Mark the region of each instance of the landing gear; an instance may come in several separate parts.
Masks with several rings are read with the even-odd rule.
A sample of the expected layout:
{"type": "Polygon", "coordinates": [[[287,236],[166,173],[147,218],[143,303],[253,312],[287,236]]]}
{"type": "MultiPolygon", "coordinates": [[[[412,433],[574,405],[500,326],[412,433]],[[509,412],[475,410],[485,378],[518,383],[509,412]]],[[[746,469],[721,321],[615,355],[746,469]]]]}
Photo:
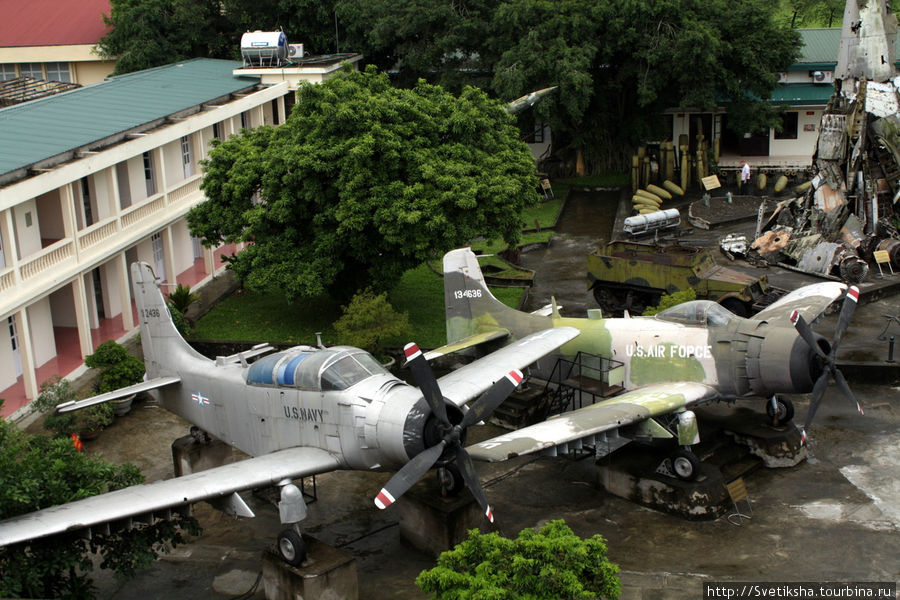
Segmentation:
{"type": "Polygon", "coordinates": [[[773,425],[774,426],[781,426],[791,421],[794,416],[794,407],[791,400],[784,396],[778,395],[774,395],[771,399],[766,402],[766,413],[773,425]]]}
{"type": "Polygon", "coordinates": [[[293,529],[284,529],[278,536],[277,542],[280,555],[290,565],[296,567],[302,565],[306,558],[306,548],[301,535],[293,529]]]}
{"type": "Polygon", "coordinates": [[[683,481],[693,481],[697,479],[700,471],[700,461],[694,453],[689,450],[684,449],[680,449],[671,456],[672,468],[676,476],[683,481]]]}
{"type": "Polygon", "coordinates": [[[465,486],[461,471],[455,463],[448,463],[443,466],[438,468],[438,477],[443,496],[455,496],[459,494],[465,486]]]}

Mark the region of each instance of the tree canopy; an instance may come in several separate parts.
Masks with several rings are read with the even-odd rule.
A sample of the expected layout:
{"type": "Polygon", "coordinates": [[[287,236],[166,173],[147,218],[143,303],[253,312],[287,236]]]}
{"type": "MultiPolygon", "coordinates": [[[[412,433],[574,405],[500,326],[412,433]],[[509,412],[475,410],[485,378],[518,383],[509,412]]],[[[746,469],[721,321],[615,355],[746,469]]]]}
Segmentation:
{"type": "MultiPolygon", "coordinates": [[[[182,527],[191,533],[199,532],[194,518],[176,516],[175,520],[140,526],[130,531],[114,531],[108,534],[95,533],[91,540],[82,539],[78,533],[65,534],[14,546],[0,548],[0,597],[31,598],[93,598],[91,571],[95,560],[99,558],[101,568],[110,568],[125,576],[133,575],[135,570],[148,565],[162,552],[183,542],[182,527]]],[[[130,464],[117,466],[76,450],[71,439],[26,434],[9,421],[0,421],[0,520],[43,508],[140,483],[144,480],[137,468],[130,464]]]]}
{"type": "Polygon", "coordinates": [[[560,600],[593,600],[597,598],[618,598],[622,586],[617,576],[618,567],[609,560],[605,543],[599,534],[585,540],[576,536],[563,520],[556,520],[548,523],[538,530],[524,529],[514,541],[494,533],[482,534],[476,529],[469,531],[469,537],[451,550],[441,554],[435,568],[420,573],[416,580],[418,586],[439,600],[461,600],[485,598],[499,599],[560,600]]]}
{"type": "Polygon", "coordinates": [[[301,84],[292,113],[282,126],[257,128],[216,144],[204,166],[206,174],[201,186],[208,199],[187,213],[191,233],[208,243],[252,241],[240,254],[227,258],[242,283],[253,289],[281,289],[289,298],[315,296],[327,291],[344,299],[371,285],[376,292],[391,288],[404,271],[482,234],[514,244],[520,235],[522,208],[537,203],[537,180],[532,157],[502,105],[474,87],[465,88],[458,97],[422,80],[410,89],[393,88],[387,76],[371,68],[362,73],[348,69],[321,84],[301,84]]]}
{"type": "Polygon", "coordinates": [[[413,88],[421,77],[457,92],[467,84],[476,85],[507,101],[544,87],[559,86],[558,92],[537,106],[534,118],[553,127],[554,152],[566,159],[581,151],[595,170],[620,169],[629,159],[636,144],[663,136],[663,110],[676,107],[706,110],[727,103],[729,127],[739,134],[779,123],[776,111],[764,101],[775,87],[775,73],[786,69],[798,55],[799,37],[785,17],[795,11],[800,19],[833,9],[831,0],[670,0],[650,2],[623,0],[373,0],[363,3],[346,0],[263,0],[250,4],[234,0],[112,0],[111,31],[99,44],[106,56],[120,56],[117,73],[196,56],[237,58],[240,35],[244,30],[283,28],[291,42],[305,42],[311,52],[360,51],[369,63],[394,72],[394,84],[413,88]]]}

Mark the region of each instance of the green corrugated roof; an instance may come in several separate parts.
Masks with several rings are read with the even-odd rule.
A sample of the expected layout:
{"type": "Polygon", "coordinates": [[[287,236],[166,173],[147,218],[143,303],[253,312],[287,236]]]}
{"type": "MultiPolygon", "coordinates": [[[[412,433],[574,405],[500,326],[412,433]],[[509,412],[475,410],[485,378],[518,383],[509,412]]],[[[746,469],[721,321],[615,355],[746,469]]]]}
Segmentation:
{"type": "Polygon", "coordinates": [[[233,77],[232,70],[241,66],[240,62],[211,59],[193,59],[187,61],[110,78],[100,83],[54,96],[0,109],[0,175],[38,163],[44,160],[79,148],[251,86],[259,81],[254,77],[233,77]]]}
{"type": "Polygon", "coordinates": [[[796,66],[812,64],[827,64],[836,65],[840,45],[841,33],[841,28],[813,28],[809,29],[798,29],[802,40],[801,57],[794,65],[796,66]]]}
{"type": "MultiPolygon", "coordinates": [[[[841,37],[841,28],[811,28],[797,30],[800,34],[802,43],[801,56],[788,70],[806,70],[810,69],[823,70],[832,70],[836,67],[841,37]]],[[[900,33],[898,33],[898,42],[900,42],[900,33]]],[[[900,59],[896,63],[900,67],[900,59]]]]}
{"type": "Polygon", "coordinates": [[[808,105],[826,105],[834,90],[833,85],[804,84],[790,84],[778,85],[772,93],[772,98],[768,101],[772,104],[801,106],[808,105]]]}

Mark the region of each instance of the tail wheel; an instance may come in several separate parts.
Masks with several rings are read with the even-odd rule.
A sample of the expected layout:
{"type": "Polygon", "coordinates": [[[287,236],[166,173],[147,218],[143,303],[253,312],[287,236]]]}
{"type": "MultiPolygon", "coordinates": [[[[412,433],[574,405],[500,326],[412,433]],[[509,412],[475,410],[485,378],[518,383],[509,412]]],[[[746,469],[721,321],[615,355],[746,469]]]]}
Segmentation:
{"type": "Polygon", "coordinates": [[[281,556],[288,564],[295,567],[300,566],[304,561],[306,557],[306,548],[301,536],[299,533],[292,529],[284,529],[278,536],[278,549],[281,556]]]}
{"type": "Polygon", "coordinates": [[[792,401],[785,396],[776,395],[766,403],[766,412],[768,417],[775,426],[781,426],[791,421],[794,416],[794,407],[792,401]]]}
{"type": "Polygon", "coordinates": [[[700,461],[694,453],[688,450],[681,449],[675,452],[672,457],[672,467],[675,474],[678,478],[684,481],[693,481],[697,479],[700,471],[700,461]]]}

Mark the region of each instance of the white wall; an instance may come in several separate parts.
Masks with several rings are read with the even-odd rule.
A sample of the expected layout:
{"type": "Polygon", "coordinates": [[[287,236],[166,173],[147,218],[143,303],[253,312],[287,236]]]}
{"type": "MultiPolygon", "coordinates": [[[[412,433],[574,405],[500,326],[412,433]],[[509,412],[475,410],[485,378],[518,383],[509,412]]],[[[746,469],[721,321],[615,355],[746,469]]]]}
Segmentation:
{"type": "Polygon", "coordinates": [[[48,301],[52,311],[52,320],[55,325],[61,327],[77,327],[77,323],[75,309],[72,284],[69,284],[52,293],[49,297],[48,301]]]}
{"type": "Polygon", "coordinates": [[[39,229],[41,237],[53,239],[61,239],[65,237],[65,226],[62,217],[62,211],[60,203],[59,189],[40,196],[35,200],[38,212],[40,218],[39,229]]]}
{"type": "Polygon", "coordinates": [[[118,265],[120,264],[116,257],[112,260],[100,266],[100,274],[102,289],[103,301],[107,318],[121,314],[122,310],[119,291],[120,282],[118,265]]]}
{"type": "Polygon", "coordinates": [[[17,244],[19,255],[23,259],[41,250],[41,243],[36,203],[34,199],[30,199],[13,208],[17,244]],[[30,212],[31,225],[26,227],[26,217],[30,212]]]}
{"type": "MultiPolygon", "coordinates": [[[[173,250],[175,254],[174,260],[178,274],[193,266],[193,246],[186,220],[182,219],[172,225],[173,250]]],[[[170,278],[174,282],[174,277],[170,278]]]]}
{"type": "Polygon", "coordinates": [[[127,160],[128,182],[131,198],[132,205],[138,204],[147,198],[146,185],[144,175],[142,154],[127,160]]]}
{"type": "Polygon", "coordinates": [[[182,163],[180,139],[168,143],[162,147],[163,161],[167,186],[171,188],[184,179],[182,163]]]}
{"type": "Polygon", "coordinates": [[[30,305],[27,309],[34,352],[35,366],[39,368],[57,355],[53,327],[53,320],[49,298],[45,297],[30,305]]]}
{"type": "Polygon", "coordinates": [[[770,156],[790,156],[807,155],[812,156],[817,143],[819,124],[824,110],[818,108],[799,108],[790,110],[798,112],[798,126],[797,139],[775,139],[775,130],[770,130],[769,152],[770,156]],[[810,128],[810,131],[804,131],[804,127],[810,128]]]}
{"type": "Polygon", "coordinates": [[[16,383],[16,378],[13,360],[13,355],[9,333],[9,329],[6,316],[0,322],[0,390],[8,388],[16,383]]]}

